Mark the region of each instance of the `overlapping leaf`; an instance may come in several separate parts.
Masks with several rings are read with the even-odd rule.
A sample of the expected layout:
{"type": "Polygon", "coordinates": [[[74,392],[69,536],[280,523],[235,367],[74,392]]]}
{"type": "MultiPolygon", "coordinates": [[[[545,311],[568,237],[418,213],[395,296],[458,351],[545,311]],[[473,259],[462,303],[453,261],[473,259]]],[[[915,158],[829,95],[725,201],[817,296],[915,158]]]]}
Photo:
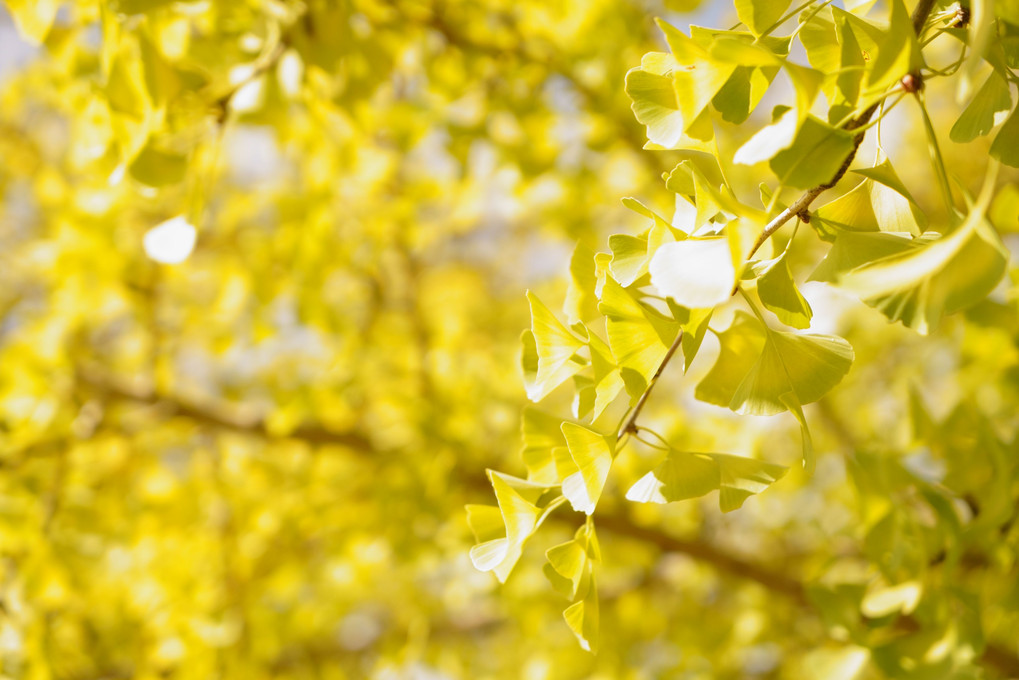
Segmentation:
{"type": "Polygon", "coordinates": [[[637,502],[665,503],[701,497],[716,489],[720,491],[719,500],[720,509],[725,513],[738,509],[749,496],[759,493],[782,477],[788,471],[785,467],[749,458],[717,453],[698,453],[670,450],[664,461],[632,486],[626,495],[629,500],[637,502]]]}
{"type": "Polygon", "coordinates": [[[770,415],[787,410],[791,394],[798,404],[807,404],[819,399],[840,382],[850,368],[853,358],[852,348],[844,339],[831,335],[799,334],[772,330],[747,313],[740,312],[729,329],[719,335],[721,349],[717,362],[696,388],[696,397],[702,401],[726,407],[743,414],[770,415]]]}

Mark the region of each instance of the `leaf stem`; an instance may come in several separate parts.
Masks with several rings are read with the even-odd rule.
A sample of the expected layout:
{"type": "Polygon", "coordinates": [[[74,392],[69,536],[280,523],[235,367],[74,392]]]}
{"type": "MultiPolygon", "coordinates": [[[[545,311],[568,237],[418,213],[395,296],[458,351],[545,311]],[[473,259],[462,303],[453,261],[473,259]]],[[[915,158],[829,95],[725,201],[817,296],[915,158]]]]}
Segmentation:
{"type": "Polygon", "coordinates": [[[648,399],[652,391],[667,365],[681,344],[684,333],[680,330],[672,344],[667,351],[654,375],[649,382],[647,387],[641,395],[629,416],[624,423],[617,434],[617,442],[621,440],[626,434],[631,433],[636,434],[638,430],[636,422],[648,399]]]}
{"type": "Polygon", "coordinates": [[[940,192],[945,203],[948,215],[951,216],[955,214],[954,202],[947,173],[941,153],[936,134],[926,108],[925,99],[921,90],[915,93],[928,139],[932,163],[938,183],[940,192]]]}

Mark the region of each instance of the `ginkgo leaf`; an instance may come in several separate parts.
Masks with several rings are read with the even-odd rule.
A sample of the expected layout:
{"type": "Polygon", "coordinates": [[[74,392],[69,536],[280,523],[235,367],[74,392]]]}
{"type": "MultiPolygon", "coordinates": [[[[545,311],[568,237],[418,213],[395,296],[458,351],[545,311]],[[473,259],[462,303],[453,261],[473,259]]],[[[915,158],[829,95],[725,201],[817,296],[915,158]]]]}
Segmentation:
{"type": "Polygon", "coordinates": [[[633,68],[626,74],[624,88],[632,103],[631,107],[637,120],[645,126],[648,140],[664,148],[671,149],[679,145],[684,136],[684,120],[679,108],[673,83],[672,73],[678,65],[673,55],[661,53],[650,53],[643,56],[640,68],[633,68]]]}
{"type": "Polygon", "coordinates": [[[593,370],[592,387],[594,394],[591,412],[591,421],[597,420],[609,404],[617,397],[625,386],[618,367],[614,361],[611,349],[603,340],[594,333],[589,331],[591,358],[591,365],[593,370]]]}
{"type": "Polygon", "coordinates": [[[719,61],[711,57],[710,52],[679,30],[663,21],[657,21],[678,64],[678,68],[673,72],[673,85],[675,90],[676,100],[684,122],[684,132],[698,139],[711,138],[710,129],[697,128],[696,124],[712,101],[736,69],[736,65],[719,61]]]}
{"type": "Polygon", "coordinates": [[[579,242],[574,250],[570,263],[570,277],[563,309],[569,323],[573,324],[592,318],[597,315],[597,298],[595,292],[597,281],[594,258],[595,254],[592,250],[579,242]]]}
{"type": "Polygon", "coordinates": [[[605,484],[615,453],[615,437],[604,435],[575,424],[566,422],[562,424],[562,433],[566,439],[570,454],[579,471],[562,480],[562,492],[575,510],[589,515],[593,513],[605,484]]]}
{"type": "Polygon", "coordinates": [[[857,174],[863,175],[866,179],[851,190],[838,198],[818,208],[812,216],[811,225],[831,241],[841,231],[882,231],[919,235],[926,227],[928,221],[886,158],[873,167],[852,171],[857,174]]]}
{"type": "Polygon", "coordinates": [[[592,652],[597,651],[599,622],[599,610],[597,590],[593,574],[589,576],[590,584],[584,598],[568,607],[563,613],[566,623],[577,638],[580,645],[585,651],[592,652]]]}
{"type": "Polygon", "coordinates": [[[890,24],[883,34],[884,38],[878,47],[877,56],[870,61],[866,72],[863,86],[866,97],[877,97],[905,76],[920,68],[922,61],[921,52],[909,13],[901,0],[891,0],[890,24]]]}
{"type": "Polygon", "coordinates": [[[590,585],[591,564],[601,560],[593,525],[588,521],[576,531],[574,539],[565,543],[555,546],[546,551],[547,562],[545,571],[546,575],[557,589],[572,600],[580,594],[584,594],[584,587],[590,585]]]}
{"type": "Polygon", "coordinates": [[[563,420],[533,407],[525,407],[521,421],[521,431],[523,442],[521,456],[528,473],[528,481],[545,484],[557,484],[561,479],[554,452],[555,448],[566,446],[560,427],[563,420]]]}
{"type": "Polygon", "coordinates": [[[719,504],[721,511],[727,512],[741,507],[746,498],[763,490],[783,476],[788,470],[782,466],[744,457],[715,453],[698,453],[670,450],[663,462],[633,485],[627,493],[626,499],[637,502],[666,503],[701,497],[717,489],[720,491],[719,504]]]}
{"type": "Polygon", "coordinates": [[[671,450],[662,463],[635,483],[627,492],[626,497],[630,501],[646,503],[666,503],[701,497],[720,487],[720,473],[717,463],[707,455],[671,450]]]}
{"type": "Polygon", "coordinates": [[[713,312],[713,308],[689,310],[688,320],[682,323],[681,327],[684,334],[681,343],[684,359],[684,373],[689,369],[699,350],[709,327],[709,323],[713,312]]]}
{"type": "Polygon", "coordinates": [[[710,308],[730,298],[736,275],[728,240],[717,239],[692,239],[663,245],[652,257],[649,269],[652,283],[661,295],[671,297],[676,303],[689,308],[710,308]]]}
{"type": "Polygon", "coordinates": [[[781,18],[790,4],[790,0],[735,0],[734,5],[739,18],[755,35],[759,35],[781,18]]]}
{"type": "Polygon", "coordinates": [[[807,475],[812,475],[815,469],[816,463],[813,441],[806,418],[798,398],[794,392],[789,392],[783,395],[780,395],[779,399],[793,415],[796,419],[800,427],[801,432],[802,454],[802,466],[807,475]]]}
{"type": "Polygon", "coordinates": [[[930,236],[912,239],[889,234],[882,240],[847,233],[838,237],[832,250],[810,278],[831,281],[858,294],[865,302],[879,309],[892,321],[899,320],[923,335],[931,331],[943,316],[961,310],[983,299],[1003,276],[1007,261],[1007,253],[997,234],[984,216],[990,197],[989,183],[963,223],[948,235],[937,238],[930,236]]]}
{"type": "Polygon", "coordinates": [[[779,152],[793,144],[798,128],[798,118],[795,111],[789,110],[782,115],[777,122],[763,128],[759,131],[738,149],[733,158],[735,164],[751,165],[772,159],[779,152]]]}
{"type": "Polygon", "coordinates": [[[788,333],[770,329],[757,319],[744,312],[740,312],[729,329],[719,335],[721,350],[716,364],[696,388],[695,395],[700,400],[727,407],[741,414],[772,415],[788,409],[782,397],[791,391],[801,405],[816,401],[841,381],[850,368],[853,358],[852,347],[843,339],[836,336],[788,333]]]}
{"type": "Polygon", "coordinates": [[[498,507],[489,505],[467,504],[465,508],[467,512],[467,522],[479,543],[487,542],[505,535],[505,525],[498,507]]]}
{"type": "Polygon", "coordinates": [[[1002,163],[1011,167],[1019,167],[1019,107],[1015,108],[999,130],[990,148],[990,155],[1002,163]]]}
{"type": "MultiPolygon", "coordinates": [[[[611,278],[607,278],[603,289],[599,310],[606,318],[606,329],[609,345],[617,365],[622,369],[627,369],[646,384],[657,369],[679,330],[679,324],[643,304],[628,290],[623,288],[611,278]]],[[[642,386],[634,393],[638,396],[644,391],[642,386]]],[[[632,385],[627,385],[628,392],[632,385]]]]}
{"type": "Polygon", "coordinates": [[[774,155],[768,163],[782,185],[803,189],[807,189],[830,181],[835,175],[854,148],[854,139],[851,133],[836,128],[812,116],[808,116],[801,123],[792,143],[774,155]]]}
{"type": "Polygon", "coordinates": [[[546,574],[555,587],[571,599],[576,597],[578,589],[585,574],[588,558],[586,551],[583,546],[574,539],[565,543],[554,546],[546,551],[547,567],[546,574]],[[561,589],[562,585],[566,586],[565,590],[561,589]]]}
{"type": "Polygon", "coordinates": [[[809,327],[812,316],[812,311],[809,304],[796,287],[786,260],[786,253],[783,252],[779,257],[756,264],[753,271],[758,277],[758,291],[762,304],[777,316],[782,323],[801,330],[809,327]]]}
{"type": "MultiPolygon", "coordinates": [[[[541,400],[559,385],[583,368],[584,362],[574,358],[577,352],[586,345],[586,341],[578,337],[563,325],[547,307],[532,293],[528,290],[527,297],[531,307],[532,331],[537,359],[537,365],[532,382],[526,385],[528,398],[536,402],[541,400]]],[[[525,341],[525,358],[529,351],[525,341]]]]}
{"type": "Polygon", "coordinates": [[[991,129],[1005,120],[1012,103],[1010,90],[1007,81],[996,71],[992,70],[987,79],[954,124],[950,131],[950,138],[957,143],[965,143],[989,133],[991,129]]]}
{"type": "MultiPolygon", "coordinates": [[[[530,482],[489,470],[488,475],[494,490],[505,529],[505,537],[488,540],[473,547],[469,554],[475,567],[481,571],[493,571],[501,583],[505,582],[521,555],[524,544],[546,516],[537,504],[548,489],[547,485],[530,482]]],[[[486,533],[491,533],[491,511],[482,511],[480,518],[486,533]]]]}
{"type": "Polygon", "coordinates": [[[785,475],[787,468],[778,465],[743,457],[726,454],[709,454],[719,467],[720,483],[719,505],[722,512],[728,512],[740,508],[748,497],[759,493],[785,475]]]}

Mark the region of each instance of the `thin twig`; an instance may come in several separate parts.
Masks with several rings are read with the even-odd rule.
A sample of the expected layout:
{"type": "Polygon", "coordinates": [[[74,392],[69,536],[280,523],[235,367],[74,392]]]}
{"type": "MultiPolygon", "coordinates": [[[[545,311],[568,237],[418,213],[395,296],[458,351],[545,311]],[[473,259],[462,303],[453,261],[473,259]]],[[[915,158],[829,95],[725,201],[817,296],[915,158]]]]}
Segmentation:
{"type": "Polygon", "coordinates": [[[638,432],[636,421],[645,405],[651,392],[668,363],[679,347],[683,337],[683,332],[681,329],[672,344],[667,351],[660,364],[634,408],[617,435],[617,442],[622,439],[625,434],[638,432]]]}
{"type": "MultiPolygon", "coordinates": [[[[805,215],[812,202],[826,190],[835,186],[848,170],[866,133],[862,132],[855,136],[852,150],[832,179],[805,192],[799,199],[768,223],[760,234],[746,257],[748,261],[766,241],[780,228],[793,217],[805,215]]],[[[934,0],[921,0],[915,8],[912,17],[914,31],[919,37],[935,3],[934,0]]],[[[847,124],[845,129],[852,130],[860,128],[867,124],[880,105],[876,102],[847,124]]],[[[731,293],[735,296],[738,286],[738,282],[731,293]]]]}

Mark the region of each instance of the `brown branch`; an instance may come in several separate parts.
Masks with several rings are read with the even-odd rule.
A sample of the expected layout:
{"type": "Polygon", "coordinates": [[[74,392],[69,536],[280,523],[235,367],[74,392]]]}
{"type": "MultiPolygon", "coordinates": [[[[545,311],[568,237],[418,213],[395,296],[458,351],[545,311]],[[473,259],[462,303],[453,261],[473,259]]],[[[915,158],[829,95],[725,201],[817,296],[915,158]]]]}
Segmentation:
{"type": "Polygon", "coordinates": [[[683,336],[683,332],[681,329],[672,344],[668,349],[653,377],[651,379],[628,418],[617,434],[617,441],[621,440],[626,433],[636,433],[639,429],[636,422],[658,380],[664,371],[666,366],[681,344],[683,336]]]}
{"type": "MultiPolygon", "coordinates": [[[[861,132],[855,136],[852,149],[839,169],[829,181],[810,189],[766,225],[754,243],[746,258],[748,261],[775,232],[795,216],[805,215],[812,202],[825,191],[835,186],[848,170],[866,133],[861,132]]],[[[912,22],[915,33],[919,38],[936,0],[921,0],[914,9],[912,16],[912,22]]],[[[846,125],[847,130],[855,130],[867,124],[879,106],[879,101],[870,106],[846,125]]],[[[731,294],[736,295],[739,284],[737,283],[731,294]]]]}

